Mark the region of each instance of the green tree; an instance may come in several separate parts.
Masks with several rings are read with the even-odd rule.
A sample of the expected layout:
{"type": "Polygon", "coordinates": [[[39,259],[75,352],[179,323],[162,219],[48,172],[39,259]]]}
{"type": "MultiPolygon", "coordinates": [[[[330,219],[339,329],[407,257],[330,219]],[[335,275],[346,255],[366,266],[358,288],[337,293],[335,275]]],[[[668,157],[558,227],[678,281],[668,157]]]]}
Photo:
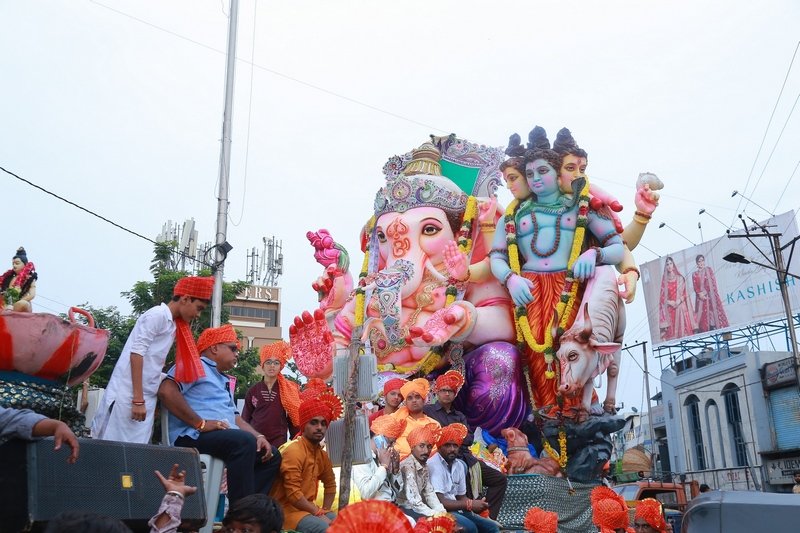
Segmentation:
{"type": "Polygon", "coordinates": [[[259,352],[259,348],[254,347],[243,349],[240,351],[236,367],[228,372],[237,378],[235,396],[235,398],[243,398],[250,387],[262,379],[258,371],[260,363],[259,352]]]}
{"type": "MultiPolygon", "coordinates": [[[[150,281],[137,281],[131,290],[120,293],[131,303],[133,311],[131,316],[123,316],[116,307],[94,307],[88,304],[82,306],[94,315],[96,327],[109,330],[111,334],[108,348],[104,361],[92,377],[92,383],[105,388],[130,333],[138,317],[151,308],[171,301],[174,288],[179,279],[191,274],[189,272],[170,270],[171,255],[176,243],[172,242],[165,242],[154,245],[154,255],[150,268],[154,278],[150,281]]],[[[243,397],[248,387],[261,379],[256,370],[259,364],[258,349],[244,350],[240,355],[238,366],[230,373],[237,377],[236,397],[243,397]]],[[[247,282],[243,281],[223,282],[222,303],[230,302],[247,287],[247,282]]],[[[196,336],[211,325],[211,308],[209,305],[198,319],[193,322],[192,329],[196,336]]],[[[223,306],[221,313],[221,322],[226,323],[229,318],[229,310],[223,306]]],[[[174,346],[167,357],[167,366],[174,364],[174,346]]],[[[201,270],[198,275],[204,276],[211,275],[210,270],[201,270]]]]}

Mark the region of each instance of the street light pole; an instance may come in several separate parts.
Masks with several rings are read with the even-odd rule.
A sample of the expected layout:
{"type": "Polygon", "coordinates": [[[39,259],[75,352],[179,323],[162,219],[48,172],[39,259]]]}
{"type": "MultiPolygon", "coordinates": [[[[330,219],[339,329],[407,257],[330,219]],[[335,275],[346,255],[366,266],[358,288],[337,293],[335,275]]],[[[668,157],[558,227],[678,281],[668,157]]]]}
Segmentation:
{"type": "Polygon", "coordinates": [[[224,263],[227,252],[222,250],[226,243],[228,206],[228,201],[231,146],[231,129],[232,123],[234,79],[238,15],[238,0],[230,0],[228,43],[226,62],[225,92],[220,162],[215,247],[215,259],[214,286],[212,296],[212,327],[220,327],[222,304],[222,293],[224,270],[224,263]]]}
{"type": "Polygon", "coordinates": [[[794,246],[800,237],[795,237],[787,244],[781,247],[780,238],[783,234],[771,232],[763,225],[756,223],[763,233],[751,233],[741,215],[739,215],[745,227],[745,235],[739,235],[728,234],[728,238],[746,238],[769,261],[766,255],[755,244],[750,238],[755,237],[768,237],[772,249],[774,265],[765,264],[749,259],[738,253],[732,253],[722,258],[728,262],[748,264],[755,264],[774,271],[778,274],[778,280],[786,318],[790,342],[790,348],[794,361],[798,384],[800,384],[800,354],[798,350],[797,339],[786,280],[790,276],[796,279],[800,277],[787,271],[783,256],[783,248],[791,246],[789,258],[790,263],[793,254],[794,246]]]}
{"type": "Polygon", "coordinates": [[[792,352],[795,360],[796,369],[798,373],[798,381],[800,384],[800,359],[798,359],[797,341],[790,301],[786,281],[788,276],[784,263],[779,234],[774,234],[770,236],[776,268],[779,278],[779,282],[784,308],[788,322],[788,326],[792,352]]]}

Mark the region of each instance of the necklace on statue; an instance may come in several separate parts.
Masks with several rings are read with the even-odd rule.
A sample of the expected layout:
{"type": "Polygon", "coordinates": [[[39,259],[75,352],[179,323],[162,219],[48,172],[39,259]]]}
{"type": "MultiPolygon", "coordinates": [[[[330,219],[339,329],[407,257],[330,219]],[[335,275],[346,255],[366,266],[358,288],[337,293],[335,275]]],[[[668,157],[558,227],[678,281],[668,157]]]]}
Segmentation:
{"type": "Polygon", "coordinates": [[[533,232],[530,247],[533,254],[538,257],[545,258],[554,254],[559,249],[560,240],[561,218],[563,214],[563,209],[556,213],[555,228],[555,238],[552,247],[548,250],[543,252],[538,249],[536,245],[539,233],[539,226],[535,210],[531,212],[531,216],[533,225],[533,232]]]}

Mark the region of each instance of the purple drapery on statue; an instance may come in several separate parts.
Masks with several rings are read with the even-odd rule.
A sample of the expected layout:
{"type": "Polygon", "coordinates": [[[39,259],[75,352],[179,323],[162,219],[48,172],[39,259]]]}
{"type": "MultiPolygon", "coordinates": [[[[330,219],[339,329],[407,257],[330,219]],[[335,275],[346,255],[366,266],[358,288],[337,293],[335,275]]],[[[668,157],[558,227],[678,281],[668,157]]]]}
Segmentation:
{"type": "Polygon", "coordinates": [[[509,427],[519,427],[525,419],[528,413],[527,403],[524,391],[523,378],[520,365],[520,355],[515,345],[505,342],[491,342],[476,348],[464,356],[466,383],[456,400],[456,408],[464,413],[471,427],[480,427],[494,436],[499,436],[502,429],[509,427]]]}

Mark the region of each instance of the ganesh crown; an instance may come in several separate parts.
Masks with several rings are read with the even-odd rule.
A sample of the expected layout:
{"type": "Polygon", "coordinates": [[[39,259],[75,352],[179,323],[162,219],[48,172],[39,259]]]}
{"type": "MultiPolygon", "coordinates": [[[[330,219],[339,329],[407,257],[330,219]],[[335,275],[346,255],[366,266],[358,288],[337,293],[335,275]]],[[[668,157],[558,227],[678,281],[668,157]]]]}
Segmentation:
{"type": "Polygon", "coordinates": [[[465,210],[468,197],[456,184],[441,174],[440,151],[431,143],[425,143],[412,152],[412,157],[398,175],[387,177],[387,184],[377,192],[374,204],[376,217],[391,212],[402,213],[414,208],[427,206],[439,208],[448,213],[461,213],[465,210]]]}

